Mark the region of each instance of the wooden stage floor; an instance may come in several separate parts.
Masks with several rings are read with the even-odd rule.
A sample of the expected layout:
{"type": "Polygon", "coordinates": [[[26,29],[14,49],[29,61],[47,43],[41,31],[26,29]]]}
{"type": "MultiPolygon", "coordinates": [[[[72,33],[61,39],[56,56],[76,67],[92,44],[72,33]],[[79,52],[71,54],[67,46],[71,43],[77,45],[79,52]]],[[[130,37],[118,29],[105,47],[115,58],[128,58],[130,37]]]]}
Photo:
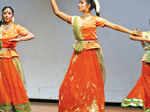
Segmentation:
{"type": "MultiPolygon", "coordinates": [[[[46,102],[43,103],[35,102],[30,103],[32,104],[32,112],[58,112],[58,103],[44,103],[46,102]]],[[[141,109],[135,108],[122,108],[119,106],[106,106],[106,111],[104,112],[145,112],[141,109]]]]}

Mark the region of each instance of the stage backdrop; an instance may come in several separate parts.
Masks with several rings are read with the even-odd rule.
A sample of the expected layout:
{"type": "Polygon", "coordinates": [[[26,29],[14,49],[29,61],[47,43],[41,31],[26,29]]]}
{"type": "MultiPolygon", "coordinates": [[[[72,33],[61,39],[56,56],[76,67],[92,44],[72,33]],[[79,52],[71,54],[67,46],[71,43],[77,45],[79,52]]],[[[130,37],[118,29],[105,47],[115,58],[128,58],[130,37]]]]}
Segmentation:
{"type": "MultiPolygon", "coordinates": [[[[27,81],[26,87],[30,98],[39,99],[58,99],[59,88],[67,70],[73,51],[72,46],[75,42],[72,31],[72,26],[64,22],[58,18],[54,15],[50,6],[49,0],[0,0],[0,8],[6,5],[11,5],[15,10],[15,22],[22,25],[27,28],[35,35],[35,39],[27,42],[23,42],[19,43],[17,49],[20,54],[20,58],[24,69],[25,77],[27,81]]],[[[128,93],[132,89],[136,82],[139,77],[141,70],[141,58],[143,55],[143,49],[140,43],[130,40],[128,35],[106,28],[99,28],[97,32],[99,39],[103,49],[104,61],[107,72],[107,80],[105,86],[105,94],[107,102],[120,102],[128,93]]],[[[149,12],[150,10],[150,0],[101,0],[101,16],[107,19],[112,22],[126,27],[132,29],[139,28],[139,30],[144,31],[150,30],[149,20],[150,16],[149,12]]],[[[57,0],[60,9],[64,12],[71,15],[79,15],[77,5],[79,2],[79,0],[57,0]]]]}

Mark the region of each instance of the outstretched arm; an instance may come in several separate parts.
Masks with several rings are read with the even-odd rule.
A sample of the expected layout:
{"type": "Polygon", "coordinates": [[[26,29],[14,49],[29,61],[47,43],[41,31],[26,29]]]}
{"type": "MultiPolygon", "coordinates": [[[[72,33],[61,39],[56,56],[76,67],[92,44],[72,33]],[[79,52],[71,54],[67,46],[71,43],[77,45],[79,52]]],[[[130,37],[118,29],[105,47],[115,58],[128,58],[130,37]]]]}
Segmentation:
{"type": "Polygon", "coordinates": [[[54,14],[63,20],[69,23],[71,23],[71,16],[68,15],[60,11],[55,0],[50,0],[54,14]]]}
{"type": "Polygon", "coordinates": [[[139,36],[140,35],[139,32],[135,31],[137,30],[133,31],[128,29],[122,26],[112,23],[105,19],[101,18],[102,20],[103,22],[104,20],[104,26],[118,31],[130,34],[130,35],[134,35],[139,36]]]}
{"type": "Polygon", "coordinates": [[[150,42],[150,40],[148,39],[144,39],[146,38],[136,36],[130,35],[130,39],[133,40],[144,42],[144,41],[149,42],[150,42]]]}

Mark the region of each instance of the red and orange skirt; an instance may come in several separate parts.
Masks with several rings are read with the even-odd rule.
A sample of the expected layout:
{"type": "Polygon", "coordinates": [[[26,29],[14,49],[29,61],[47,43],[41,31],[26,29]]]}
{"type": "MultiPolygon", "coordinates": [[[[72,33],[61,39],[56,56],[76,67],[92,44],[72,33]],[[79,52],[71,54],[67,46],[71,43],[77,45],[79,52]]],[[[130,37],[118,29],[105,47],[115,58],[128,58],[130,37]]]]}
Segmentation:
{"type": "Polygon", "coordinates": [[[15,109],[15,112],[30,112],[31,110],[30,105],[23,82],[22,81],[19,68],[20,68],[19,65],[20,67],[19,61],[17,57],[13,57],[11,58],[0,58],[0,111],[5,112],[12,112],[12,109],[15,109]]]}
{"type": "Polygon", "coordinates": [[[141,107],[143,108],[145,112],[150,112],[150,64],[148,63],[142,62],[142,72],[140,77],[135,86],[125,99],[124,99],[122,103],[122,107],[126,107],[130,106],[137,107],[141,107]]]}
{"type": "Polygon", "coordinates": [[[61,85],[59,93],[59,112],[104,112],[105,108],[105,107],[104,100],[105,102],[104,93],[104,82],[102,74],[103,74],[104,68],[102,68],[102,63],[100,59],[103,56],[99,55],[99,53],[100,49],[91,49],[87,50],[84,50],[80,53],[74,52],[67,72],[62,84],[61,85]],[[101,56],[100,58],[98,57],[101,56]]]}

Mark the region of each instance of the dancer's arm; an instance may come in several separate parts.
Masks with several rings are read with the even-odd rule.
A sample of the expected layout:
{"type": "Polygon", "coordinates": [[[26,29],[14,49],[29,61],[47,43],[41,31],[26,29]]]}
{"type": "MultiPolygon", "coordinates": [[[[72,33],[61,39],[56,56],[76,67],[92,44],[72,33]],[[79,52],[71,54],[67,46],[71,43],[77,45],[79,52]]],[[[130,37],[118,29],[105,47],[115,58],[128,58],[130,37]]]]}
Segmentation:
{"type": "Polygon", "coordinates": [[[121,32],[127,33],[131,35],[134,35],[139,36],[140,35],[138,31],[137,33],[137,30],[133,31],[126,28],[122,26],[112,23],[109,21],[103,18],[99,18],[102,19],[100,20],[104,22],[104,27],[107,27],[121,32]]]}
{"type": "Polygon", "coordinates": [[[34,38],[34,35],[30,32],[25,36],[20,37],[22,38],[18,38],[10,40],[8,41],[12,42],[15,42],[26,41],[30,40],[34,38]]]}
{"type": "Polygon", "coordinates": [[[133,40],[140,41],[145,42],[143,41],[150,42],[150,40],[148,39],[144,39],[146,38],[136,36],[130,35],[130,39],[133,40]]]}
{"type": "Polygon", "coordinates": [[[11,42],[17,42],[30,40],[34,38],[35,37],[34,34],[33,34],[27,30],[27,29],[22,26],[18,24],[17,24],[16,28],[18,28],[16,30],[21,37],[19,38],[17,38],[9,40],[11,42]]]}
{"type": "Polygon", "coordinates": [[[71,23],[71,16],[67,15],[67,14],[60,11],[55,0],[50,0],[50,4],[51,3],[54,14],[63,20],[69,23],[71,23]]]}

